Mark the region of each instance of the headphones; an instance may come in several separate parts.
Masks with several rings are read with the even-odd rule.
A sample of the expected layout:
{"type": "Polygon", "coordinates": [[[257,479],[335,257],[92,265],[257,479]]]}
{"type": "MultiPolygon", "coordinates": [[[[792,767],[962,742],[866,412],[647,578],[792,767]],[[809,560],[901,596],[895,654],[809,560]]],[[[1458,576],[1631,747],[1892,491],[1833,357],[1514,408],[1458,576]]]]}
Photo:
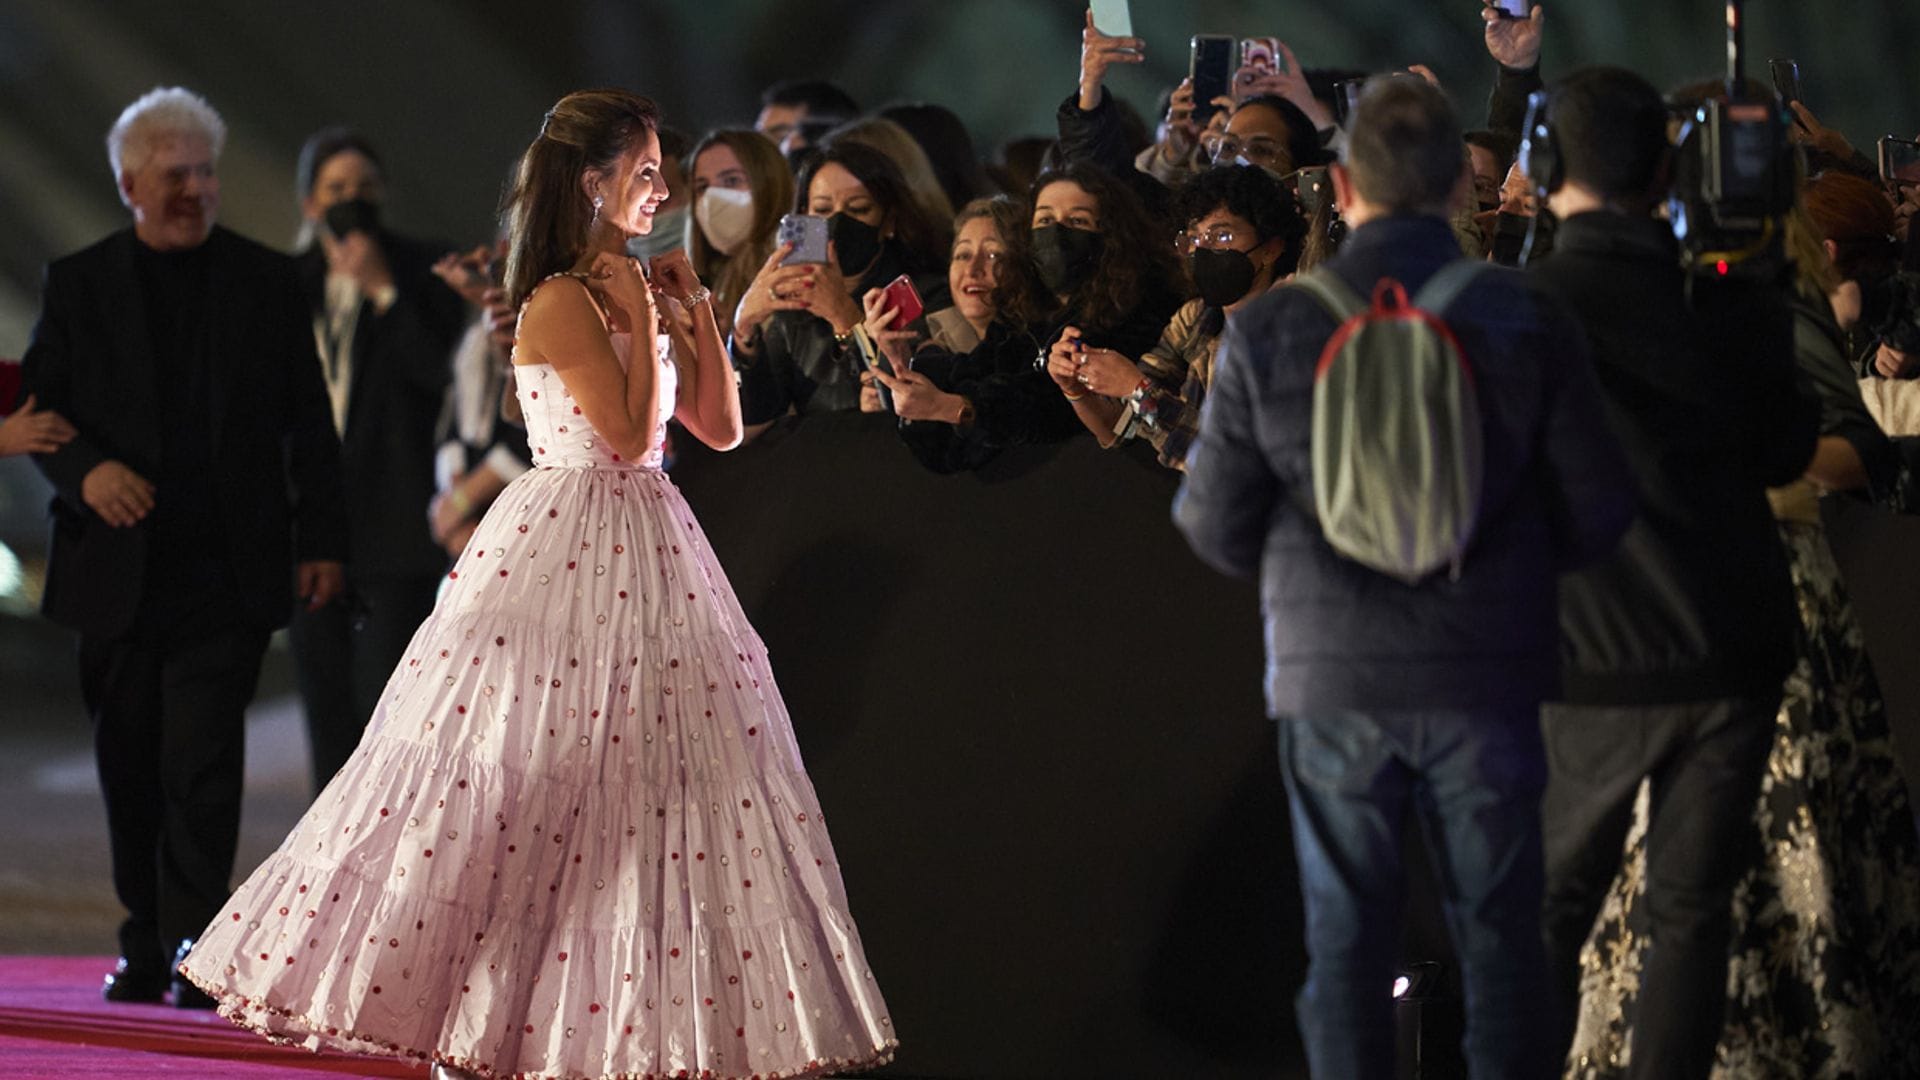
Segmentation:
{"type": "Polygon", "coordinates": [[[1533,91],[1529,96],[1518,162],[1534,193],[1543,201],[1562,186],[1565,180],[1563,161],[1557,145],[1557,138],[1548,115],[1550,93],[1545,89],[1533,91]]]}

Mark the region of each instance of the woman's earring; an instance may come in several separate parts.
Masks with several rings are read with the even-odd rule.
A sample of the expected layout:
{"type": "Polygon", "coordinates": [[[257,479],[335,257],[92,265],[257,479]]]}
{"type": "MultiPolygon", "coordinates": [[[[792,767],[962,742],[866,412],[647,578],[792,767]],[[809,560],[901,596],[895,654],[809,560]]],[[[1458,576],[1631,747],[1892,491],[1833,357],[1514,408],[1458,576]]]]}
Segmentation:
{"type": "Polygon", "coordinates": [[[597,223],[603,204],[603,198],[600,194],[595,194],[592,201],[593,213],[590,224],[597,223]]]}

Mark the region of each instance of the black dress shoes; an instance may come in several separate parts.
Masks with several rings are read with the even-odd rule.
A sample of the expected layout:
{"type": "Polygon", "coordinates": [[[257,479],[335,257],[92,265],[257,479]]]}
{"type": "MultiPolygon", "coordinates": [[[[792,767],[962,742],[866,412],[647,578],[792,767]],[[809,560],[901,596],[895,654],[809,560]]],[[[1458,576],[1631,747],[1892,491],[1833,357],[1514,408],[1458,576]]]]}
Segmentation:
{"type": "Polygon", "coordinates": [[[213,997],[200,989],[178,972],[178,968],[187,958],[194,944],[192,939],[182,941],[174,957],[174,968],[171,980],[172,1003],[174,1007],[182,1009],[214,1009],[218,1003],[213,997]]]}
{"type": "Polygon", "coordinates": [[[168,988],[168,972],[158,965],[133,962],[125,957],[120,957],[114,970],[105,976],[102,995],[106,1001],[118,1003],[159,1003],[168,988]]]}

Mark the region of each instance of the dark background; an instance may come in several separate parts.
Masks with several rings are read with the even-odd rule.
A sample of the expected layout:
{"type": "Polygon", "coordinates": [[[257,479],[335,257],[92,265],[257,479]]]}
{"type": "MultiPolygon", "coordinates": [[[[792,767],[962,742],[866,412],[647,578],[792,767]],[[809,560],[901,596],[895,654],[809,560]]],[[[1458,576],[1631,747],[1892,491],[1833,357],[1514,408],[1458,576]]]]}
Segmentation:
{"type": "MultiPolygon", "coordinates": [[[[36,308],[39,266],[124,224],[101,142],[119,109],[155,84],[183,84],[208,96],[232,129],[222,168],[226,223],[272,244],[289,244],[295,228],[292,170],[299,143],[316,128],[341,122],[363,128],[384,152],[392,181],[393,222],[416,233],[469,245],[487,238],[501,178],[558,95],[589,84],[622,84],[657,97],[669,122],[695,135],[713,125],[750,123],[761,87],[780,77],[817,76],[839,80],[867,107],[905,98],[948,104],[967,121],[982,152],[1012,135],[1051,132],[1054,106],[1074,88],[1083,5],[1070,0],[429,0],[0,0],[0,353],[23,350],[36,308]]],[[[1184,73],[1191,34],[1282,35],[1305,65],[1383,69],[1425,62],[1477,119],[1492,73],[1480,37],[1479,0],[1133,0],[1134,29],[1148,41],[1148,64],[1113,76],[1114,91],[1144,111],[1184,73]]],[[[1920,5],[1892,0],[1840,4],[1753,0],[1747,37],[1759,71],[1769,55],[1800,59],[1810,106],[1868,150],[1879,135],[1920,131],[1920,70],[1910,59],[1920,35],[1920,5]]],[[[1594,61],[1627,64],[1665,87],[1720,71],[1724,63],[1723,7],[1705,0],[1548,3],[1547,74],[1594,61]]]]}

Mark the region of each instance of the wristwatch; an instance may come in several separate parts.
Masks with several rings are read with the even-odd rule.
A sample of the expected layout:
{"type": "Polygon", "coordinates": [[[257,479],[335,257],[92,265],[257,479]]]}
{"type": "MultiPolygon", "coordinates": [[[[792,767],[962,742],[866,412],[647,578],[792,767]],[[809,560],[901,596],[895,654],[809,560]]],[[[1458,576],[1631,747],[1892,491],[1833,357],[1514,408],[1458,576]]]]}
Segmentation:
{"type": "Polygon", "coordinates": [[[1154,385],[1150,379],[1143,377],[1126,399],[1134,413],[1150,428],[1157,425],[1158,399],[1153,395],[1154,385]]]}

